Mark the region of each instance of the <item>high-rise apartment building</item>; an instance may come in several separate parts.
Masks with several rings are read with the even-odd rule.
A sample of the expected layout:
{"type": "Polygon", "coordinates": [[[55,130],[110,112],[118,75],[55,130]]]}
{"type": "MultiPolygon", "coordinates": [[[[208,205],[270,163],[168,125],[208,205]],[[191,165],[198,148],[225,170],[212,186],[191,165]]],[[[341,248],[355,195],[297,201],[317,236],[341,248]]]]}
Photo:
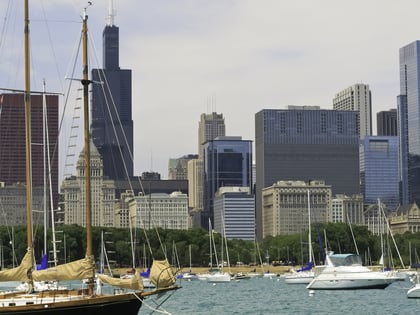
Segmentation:
{"type": "Polygon", "coordinates": [[[391,109],[388,111],[382,111],[377,113],[377,135],[380,136],[397,136],[398,134],[398,125],[397,110],[395,109],[391,109]]]}
{"type": "Polygon", "coordinates": [[[203,159],[193,159],[188,162],[188,188],[189,206],[191,210],[192,222],[192,227],[201,227],[200,213],[203,209],[203,184],[202,186],[203,178],[203,159]]]}
{"type": "Polygon", "coordinates": [[[203,162],[204,175],[203,173],[204,183],[204,208],[201,214],[201,226],[208,229],[208,222],[210,218],[214,227],[214,201],[215,195],[219,188],[225,186],[247,187],[251,190],[252,180],[252,141],[248,140],[244,140],[240,137],[217,137],[216,139],[208,141],[204,144],[203,162]]]}
{"type": "MultiPolygon", "coordinates": [[[[46,95],[46,115],[43,114],[43,95],[31,95],[31,125],[32,177],[33,187],[45,187],[44,181],[49,182],[51,177],[51,184],[53,196],[54,209],[57,209],[58,197],[58,118],[59,108],[57,95],[46,95]],[[51,170],[48,169],[48,150],[50,160],[51,170]],[[47,128],[43,128],[44,116],[47,128]],[[44,139],[44,129],[46,138],[44,139]]],[[[8,93],[0,95],[0,181],[7,185],[22,184],[26,184],[26,157],[25,134],[25,115],[24,96],[22,93],[14,94],[8,93]]],[[[47,209],[50,209],[49,202],[50,198],[48,194],[47,199],[48,206],[47,209]]],[[[25,206],[21,211],[26,212],[25,206]]]]}
{"type": "Polygon", "coordinates": [[[400,79],[400,94],[399,99],[400,103],[406,111],[400,112],[401,116],[399,120],[402,124],[406,123],[406,135],[400,135],[400,138],[407,138],[407,146],[408,152],[402,164],[407,163],[407,175],[403,175],[402,178],[407,178],[408,184],[403,183],[401,187],[407,187],[408,202],[411,203],[415,202],[420,203],[420,113],[420,41],[415,41],[399,49],[400,79]]]}
{"type": "Polygon", "coordinates": [[[361,140],[366,136],[372,135],[372,111],[371,96],[371,92],[368,85],[364,84],[355,84],[343,90],[336,94],[333,100],[333,110],[350,111],[355,111],[359,112],[359,133],[361,140]]]}
{"type": "Polygon", "coordinates": [[[394,136],[372,136],[365,137],[360,148],[360,175],[361,191],[364,197],[364,201],[365,205],[376,204],[379,200],[386,205],[388,210],[395,210],[399,204],[399,184],[398,161],[398,137],[394,136]]]}
{"type": "Polygon", "coordinates": [[[132,71],[127,69],[124,70],[119,68],[119,28],[114,25],[114,17],[112,11],[109,15],[107,24],[103,32],[103,69],[92,69],[92,79],[94,82],[92,85],[92,119],[91,128],[93,141],[102,157],[104,166],[104,175],[112,179],[126,179],[133,175],[133,131],[132,108],[132,71]]]}
{"type": "Polygon", "coordinates": [[[317,106],[289,106],[289,109],[265,109],[257,113],[255,117],[256,134],[255,139],[257,168],[256,173],[256,219],[257,235],[260,240],[262,236],[262,204],[261,193],[264,188],[270,186],[279,181],[295,180],[308,181],[312,179],[322,180],[331,187],[333,194],[354,194],[359,193],[359,151],[358,112],[354,111],[322,110],[317,106]]]}

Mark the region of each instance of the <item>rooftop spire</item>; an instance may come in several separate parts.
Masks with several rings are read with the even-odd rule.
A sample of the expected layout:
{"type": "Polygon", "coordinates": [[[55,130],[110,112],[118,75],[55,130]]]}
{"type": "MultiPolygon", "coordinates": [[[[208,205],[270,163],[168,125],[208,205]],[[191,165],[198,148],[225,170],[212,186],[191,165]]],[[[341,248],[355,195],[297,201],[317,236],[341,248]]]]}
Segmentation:
{"type": "Polygon", "coordinates": [[[115,16],[113,4],[113,0],[109,0],[108,9],[107,25],[109,26],[113,26],[114,24],[114,18],[115,16]]]}

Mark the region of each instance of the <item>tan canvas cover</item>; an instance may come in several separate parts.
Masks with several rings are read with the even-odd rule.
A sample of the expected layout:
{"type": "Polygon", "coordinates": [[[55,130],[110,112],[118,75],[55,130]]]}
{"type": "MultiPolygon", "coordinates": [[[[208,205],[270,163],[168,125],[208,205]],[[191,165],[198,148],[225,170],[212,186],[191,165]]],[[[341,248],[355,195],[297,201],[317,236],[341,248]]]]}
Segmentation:
{"type": "Polygon", "coordinates": [[[19,281],[26,282],[28,279],[28,273],[32,268],[32,251],[30,248],[26,253],[24,257],[19,266],[8,270],[4,270],[0,271],[0,281],[19,281]]]}
{"type": "Polygon", "coordinates": [[[176,282],[176,279],[174,274],[168,261],[164,260],[160,261],[154,260],[151,268],[150,277],[151,282],[156,285],[157,288],[164,288],[168,287],[172,285],[176,282]]]}
{"type": "Polygon", "coordinates": [[[85,258],[73,262],[49,268],[42,270],[37,270],[32,272],[32,277],[34,281],[41,281],[64,280],[80,280],[89,278],[93,277],[94,273],[94,265],[91,259],[85,258]]]}
{"type": "Polygon", "coordinates": [[[144,290],[143,282],[138,272],[136,272],[133,276],[133,277],[126,279],[114,278],[110,276],[101,274],[98,274],[98,278],[104,283],[109,284],[113,286],[129,289],[133,290],[142,291],[144,290]]]}

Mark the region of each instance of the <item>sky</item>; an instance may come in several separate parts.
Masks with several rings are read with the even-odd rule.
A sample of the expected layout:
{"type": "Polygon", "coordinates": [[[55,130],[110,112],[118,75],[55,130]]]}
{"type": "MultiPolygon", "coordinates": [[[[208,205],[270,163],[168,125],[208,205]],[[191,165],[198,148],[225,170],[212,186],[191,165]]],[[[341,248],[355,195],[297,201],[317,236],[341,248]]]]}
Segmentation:
{"type": "MultiPolygon", "coordinates": [[[[198,122],[201,114],[215,111],[225,116],[226,136],[240,136],[245,140],[254,140],[255,128],[255,114],[263,109],[280,109],[292,105],[316,105],[326,109],[332,109],[332,100],[336,93],[356,83],[368,84],[371,88],[374,129],[376,134],[376,112],[396,108],[396,98],[399,93],[399,48],[420,39],[420,2],[416,0],[359,0],[347,1],[324,0],[114,0],[114,22],[120,29],[120,68],[132,70],[134,138],[134,175],[149,171],[159,172],[163,178],[167,178],[168,159],[197,153],[198,122]]],[[[40,90],[45,78],[48,91],[67,93],[65,77],[81,77],[81,67],[71,70],[80,36],[81,14],[88,1],[76,0],[30,0],[30,11],[32,88],[40,90]]],[[[1,29],[0,46],[0,87],[22,88],[23,16],[22,1],[2,0],[0,4],[1,29]]],[[[102,68],[102,34],[108,12],[109,0],[92,0],[88,10],[89,38],[91,55],[90,68],[102,68]]],[[[62,143],[60,152],[64,157],[67,143],[62,143]]],[[[63,130],[71,125],[66,118],[63,130]]]]}

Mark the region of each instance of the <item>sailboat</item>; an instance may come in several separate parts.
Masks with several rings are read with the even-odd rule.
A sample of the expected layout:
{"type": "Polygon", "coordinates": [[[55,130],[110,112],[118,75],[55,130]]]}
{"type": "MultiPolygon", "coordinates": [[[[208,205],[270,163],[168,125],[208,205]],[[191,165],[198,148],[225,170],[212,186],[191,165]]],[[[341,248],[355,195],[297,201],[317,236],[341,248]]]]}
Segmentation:
{"type": "Polygon", "coordinates": [[[207,277],[207,281],[211,283],[223,283],[230,282],[231,280],[231,275],[228,273],[224,271],[224,265],[225,263],[223,257],[223,242],[224,236],[222,236],[221,251],[221,263],[219,264],[217,257],[217,252],[215,247],[213,231],[211,227],[211,223],[209,219],[210,229],[210,238],[213,245],[216,259],[216,263],[217,267],[215,270],[210,272],[207,277]]]}
{"type": "Polygon", "coordinates": [[[288,284],[309,284],[313,280],[314,276],[313,266],[312,253],[311,227],[311,219],[310,196],[310,192],[309,189],[307,193],[308,203],[308,252],[309,260],[307,265],[297,270],[295,270],[290,274],[285,276],[285,282],[288,284]]]}
{"type": "Polygon", "coordinates": [[[198,279],[197,274],[196,274],[192,272],[192,262],[191,249],[191,245],[189,245],[189,271],[186,272],[182,274],[182,279],[185,280],[189,281],[196,280],[198,279]]]}
{"type": "Polygon", "coordinates": [[[86,206],[86,249],[85,258],[65,264],[42,270],[35,270],[32,233],[32,204],[31,151],[31,115],[29,61],[29,0],[24,0],[24,28],[25,32],[24,49],[25,63],[25,88],[24,92],[25,104],[26,183],[27,239],[27,250],[19,267],[0,271],[0,281],[17,281],[28,282],[29,292],[13,292],[0,294],[0,314],[47,314],[51,315],[94,314],[99,314],[103,315],[120,313],[130,315],[138,314],[145,298],[156,294],[160,294],[180,288],[175,285],[176,279],[167,261],[159,261],[152,264],[151,278],[157,285],[155,290],[147,292],[143,291],[143,285],[139,274],[130,279],[117,279],[98,274],[96,282],[97,286],[95,291],[95,262],[92,251],[91,201],[90,182],[90,149],[88,87],[91,82],[88,77],[87,50],[87,7],[85,7],[82,15],[83,61],[83,76],[82,80],[84,101],[84,141],[86,206]],[[58,290],[48,290],[37,293],[33,288],[33,281],[40,281],[83,280],[87,278],[87,288],[58,290]],[[119,288],[112,294],[102,294],[102,282],[119,288]]]}

